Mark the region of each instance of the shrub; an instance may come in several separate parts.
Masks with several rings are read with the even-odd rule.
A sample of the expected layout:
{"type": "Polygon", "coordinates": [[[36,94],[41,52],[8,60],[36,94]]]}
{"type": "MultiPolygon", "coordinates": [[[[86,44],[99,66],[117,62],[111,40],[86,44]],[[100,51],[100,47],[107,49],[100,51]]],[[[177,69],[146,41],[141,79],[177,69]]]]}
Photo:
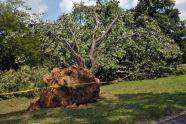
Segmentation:
{"type": "Polygon", "coordinates": [[[186,74],[186,64],[181,64],[183,65],[178,65],[177,67],[177,71],[174,72],[175,75],[181,75],[186,74]]]}
{"type": "MultiPolygon", "coordinates": [[[[47,72],[47,68],[37,67],[39,68],[31,68],[28,66],[22,66],[19,70],[15,71],[15,70],[4,71],[0,72],[0,93],[13,92],[23,90],[25,90],[39,88],[42,86],[42,76],[47,72]]],[[[5,99],[20,96],[30,97],[37,96],[38,94],[38,92],[34,92],[23,93],[11,95],[0,96],[1,99],[5,99]]]]}

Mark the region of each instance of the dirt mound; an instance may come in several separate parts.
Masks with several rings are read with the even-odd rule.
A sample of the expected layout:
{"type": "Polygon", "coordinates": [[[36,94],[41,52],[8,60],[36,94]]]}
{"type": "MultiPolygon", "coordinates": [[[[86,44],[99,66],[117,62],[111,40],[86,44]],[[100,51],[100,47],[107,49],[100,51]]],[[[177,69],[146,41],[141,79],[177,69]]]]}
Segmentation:
{"type": "Polygon", "coordinates": [[[30,107],[27,109],[30,111],[37,109],[40,107],[46,108],[53,107],[61,106],[61,105],[65,107],[75,105],[83,104],[95,101],[99,98],[99,91],[100,93],[99,84],[99,79],[95,78],[95,77],[88,69],[80,67],[76,65],[74,65],[67,68],[62,69],[56,68],[53,69],[50,73],[43,76],[43,81],[46,87],[41,92],[40,99],[35,103],[31,103],[30,107]],[[89,83],[90,84],[85,84],[85,83],[89,83]]]}

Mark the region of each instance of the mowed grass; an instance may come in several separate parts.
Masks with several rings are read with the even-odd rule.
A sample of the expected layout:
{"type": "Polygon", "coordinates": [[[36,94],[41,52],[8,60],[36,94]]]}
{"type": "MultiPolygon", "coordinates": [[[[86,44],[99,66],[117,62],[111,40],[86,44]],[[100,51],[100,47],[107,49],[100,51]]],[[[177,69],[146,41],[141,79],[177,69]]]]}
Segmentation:
{"type": "Polygon", "coordinates": [[[179,70],[186,71],[186,64],[181,64],[183,65],[180,65],[176,68],[179,70]]]}
{"type": "Polygon", "coordinates": [[[28,107],[30,101],[34,101],[24,98],[20,98],[2,101],[0,101],[0,123],[3,124],[33,124],[31,123],[38,124],[97,124],[122,124],[127,122],[130,123],[149,123],[153,120],[155,120],[165,116],[175,114],[180,112],[186,110],[186,75],[181,75],[179,76],[173,76],[154,80],[132,81],[128,81],[114,84],[110,85],[106,85],[101,87],[101,95],[103,98],[98,102],[80,106],[77,108],[64,108],[62,107],[46,109],[42,109],[36,112],[28,113],[21,111],[28,107]]]}

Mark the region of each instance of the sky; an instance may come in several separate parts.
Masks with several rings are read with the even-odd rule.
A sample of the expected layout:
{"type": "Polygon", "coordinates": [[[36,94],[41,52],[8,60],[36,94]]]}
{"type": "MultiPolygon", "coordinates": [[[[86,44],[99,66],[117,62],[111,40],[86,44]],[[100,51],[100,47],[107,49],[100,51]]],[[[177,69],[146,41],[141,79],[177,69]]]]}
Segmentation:
{"type": "MultiPolygon", "coordinates": [[[[52,21],[57,19],[61,14],[68,13],[72,11],[74,1],[76,3],[83,1],[81,0],[24,0],[26,5],[32,8],[31,12],[37,14],[46,13],[46,14],[44,18],[45,19],[52,21]]],[[[176,9],[177,7],[180,11],[180,16],[182,20],[186,20],[186,0],[175,0],[176,2],[176,9]]],[[[120,2],[119,6],[125,9],[129,9],[135,7],[138,1],[139,0],[117,0],[120,2]]],[[[83,2],[87,5],[95,5],[95,0],[82,0],[85,1],[83,2]]],[[[0,0],[1,1],[7,1],[5,0],[0,0]]]]}

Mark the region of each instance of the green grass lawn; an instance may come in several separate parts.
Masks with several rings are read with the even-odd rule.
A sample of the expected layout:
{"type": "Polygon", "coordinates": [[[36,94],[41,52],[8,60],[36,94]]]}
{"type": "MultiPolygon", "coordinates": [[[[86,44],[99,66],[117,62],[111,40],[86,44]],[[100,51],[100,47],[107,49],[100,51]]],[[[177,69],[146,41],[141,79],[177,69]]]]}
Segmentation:
{"type": "Polygon", "coordinates": [[[178,66],[177,69],[179,70],[186,71],[186,64],[185,64],[178,66]]]}
{"type": "Polygon", "coordinates": [[[0,101],[0,123],[14,124],[18,123],[25,124],[35,123],[33,124],[45,124],[49,123],[56,124],[82,124],[86,123],[95,124],[107,124],[131,122],[132,123],[147,123],[153,120],[169,115],[177,113],[181,111],[186,110],[186,75],[182,75],[178,76],[173,76],[159,79],[155,80],[133,81],[129,81],[103,86],[101,88],[101,92],[102,100],[96,103],[93,103],[81,106],[77,108],[69,109],[61,107],[48,109],[42,109],[36,112],[29,113],[21,112],[28,107],[30,101],[34,101],[25,98],[9,99],[11,100],[0,101]]]}

